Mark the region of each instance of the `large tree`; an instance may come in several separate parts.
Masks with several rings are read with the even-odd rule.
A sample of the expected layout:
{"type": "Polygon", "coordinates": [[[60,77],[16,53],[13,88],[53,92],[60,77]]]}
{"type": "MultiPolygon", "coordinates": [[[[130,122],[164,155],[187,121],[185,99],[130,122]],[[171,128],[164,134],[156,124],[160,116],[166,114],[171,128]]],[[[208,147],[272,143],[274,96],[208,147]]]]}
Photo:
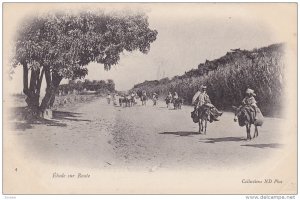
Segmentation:
{"type": "Polygon", "coordinates": [[[156,40],[157,30],[150,30],[147,16],[142,13],[123,14],[99,12],[82,12],[77,14],[67,13],[57,13],[33,17],[24,21],[21,25],[17,35],[15,44],[16,52],[13,61],[14,67],[20,64],[23,68],[23,92],[27,96],[26,101],[30,109],[37,115],[52,106],[59,84],[63,78],[70,79],[83,78],[88,72],[86,66],[91,62],[96,62],[104,65],[104,69],[108,70],[119,62],[121,52],[126,51],[130,52],[138,50],[146,54],[150,49],[150,44],[156,40]],[[40,91],[43,78],[44,76],[47,84],[46,93],[40,104],[40,91]]]}

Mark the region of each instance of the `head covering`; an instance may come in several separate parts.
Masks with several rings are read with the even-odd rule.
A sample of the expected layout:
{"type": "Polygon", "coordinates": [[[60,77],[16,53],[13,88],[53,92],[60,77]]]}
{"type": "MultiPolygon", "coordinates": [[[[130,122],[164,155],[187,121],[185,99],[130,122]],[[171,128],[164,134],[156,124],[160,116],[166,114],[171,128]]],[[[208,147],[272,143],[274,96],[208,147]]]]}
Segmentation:
{"type": "Polygon", "coordinates": [[[202,90],[208,88],[206,86],[202,85],[201,85],[200,89],[202,90]]]}
{"type": "Polygon", "coordinates": [[[255,91],[249,88],[246,90],[246,94],[253,94],[251,95],[255,96],[257,95],[253,92],[255,91]]]}

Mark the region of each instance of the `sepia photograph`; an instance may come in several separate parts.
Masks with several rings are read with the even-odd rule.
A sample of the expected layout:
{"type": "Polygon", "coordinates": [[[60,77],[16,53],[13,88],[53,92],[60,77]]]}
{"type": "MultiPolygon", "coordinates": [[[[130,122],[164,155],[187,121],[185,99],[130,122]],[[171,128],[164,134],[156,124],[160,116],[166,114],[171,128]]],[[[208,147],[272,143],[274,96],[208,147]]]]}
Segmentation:
{"type": "Polygon", "coordinates": [[[3,89],[2,182],[2,195],[70,194],[157,194],[258,195],[294,195],[298,194],[297,169],[297,12],[297,3],[85,3],[14,3],[4,2],[2,6],[3,89]]]}

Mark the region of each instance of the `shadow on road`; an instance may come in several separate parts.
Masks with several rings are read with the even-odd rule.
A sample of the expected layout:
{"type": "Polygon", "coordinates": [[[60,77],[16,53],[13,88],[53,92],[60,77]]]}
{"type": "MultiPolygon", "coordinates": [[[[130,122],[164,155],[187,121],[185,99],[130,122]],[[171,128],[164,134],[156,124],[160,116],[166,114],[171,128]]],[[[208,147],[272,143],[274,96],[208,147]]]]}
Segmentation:
{"type": "Polygon", "coordinates": [[[61,120],[61,119],[73,121],[86,121],[90,122],[92,120],[78,119],[76,118],[80,117],[81,113],[70,112],[62,111],[53,111],[52,116],[53,119],[57,119],[61,120]]]}
{"type": "Polygon", "coordinates": [[[55,120],[37,119],[33,120],[28,120],[16,122],[12,122],[11,125],[12,128],[16,130],[20,130],[24,131],[28,129],[32,129],[33,127],[33,125],[37,125],[42,124],[48,126],[53,126],[64,127],[68,126],[64,123],[61,123],[55,120]]]}
{"type": "Polygon", "coordinates": [[[26,107],[13,107],[15,108],[11,108],[9,118],[9,120],[13,120],[13,122],[10,122],[10,127],[11,127],[16,130],[20,130],[24,131],[28,129],[32,129],[34,124],[35,125],[43,124],[47,126],[53,126],[66,127],[67,125],[56,120],[52,120],[44,119],[32,116],[29,111],[26,107]]]}
{"type": "Polygon", "coordinates": [[[163,132],[158,134],[169,134],[181,136],[197,135],[199,135],[199,133],[198,132],[184,131],[177,131],[175,132],[163,132]]]}
{"type": "Polygon", "coordinates": [[[214,138],[200,139],[200,142],[207,143],[211,143],[226,142],[233,142],[246,141],[246,139],[241,137],[223,137],[221,138],[214,138]]]}
{"type": "Polygon", "coordinates": [[[271,143],[269,144],[252,144],[240,145],[243,146],[250,147],[259,148],[263,148],[261,149],[266,148],[279,148],[283,147],[283,144],[275,143],[271,143]]]}

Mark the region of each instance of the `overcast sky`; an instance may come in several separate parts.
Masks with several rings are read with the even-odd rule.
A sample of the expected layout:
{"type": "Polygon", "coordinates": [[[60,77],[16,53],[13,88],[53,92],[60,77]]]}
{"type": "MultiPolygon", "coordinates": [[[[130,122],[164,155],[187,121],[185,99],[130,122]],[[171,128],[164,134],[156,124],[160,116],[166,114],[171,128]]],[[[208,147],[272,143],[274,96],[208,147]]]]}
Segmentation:
{"type": "Polygon", "coordinates": [[[102,79],[111,78],[115,80],[117,89],[124,90],[132,88],[134,84],[148,80],[160,79],[164,76],[171,77],[183,74],[184,72],[197,67],[199,63],[203,62],[207,59],[210,60],[215,59],[224,55],[232,48],[238,48],[250,50],[257,47],[262,47],[277,42],[272,38],[268,27],[258,21],[251,21],[247,18],[243,19],[239,17],[223,14],[218,16],[218,14],[211,15],[201,14],[201,9],[199,12],[190,14],[190,16],[184,16],[184,13],[178,13],[178,10],[169,10],[163,13],[153,10],[148,13],[150,26],[158,31],[157,40],[151,45],[151,49],[148,54],[136,53],[125,53],[121,58],[120,64],[112,68],[112,70],[107,72],[103,70],[103,66],[98,64],[91,64],[89,67],[89,74],[86,78],[93,79],[102,79]]]}
{"type": "MultiPolygon", "coordinates": [[[[151,48],[149,54],[144,54],[137,52],[132,53],[124,52],[118,65],[112,67],[111,71],[104,71],[103,65],[93,63],[88,66],[89,73],[86,78],[92,80],[101,80],[112,79],[115,81],[117,90],[126,90],[132,88],[134,84],[149,80],[160,79],[164,77],[172,77],[176,75],[182,75],[184,72],[197,67],[199,63],[218,58],[224,55],[232,48],[238,48],[250,50],[254,48],[258,48],[283,41],[278,38],[274,32],[274,27],[267,23],[268,16],[260,16],[261,11],[253,12],[253,10],[245,6],[242,7],[226,5],[226,6],[210,4],[209,6],[188,4],[184,6],[176,4],[174,5],[169,4],[164,6],[147,7],[144,9],[149,17],[150,28],[158,30],[157,40],[151,44],[151,48]]],[[[22,78],[21,69],[16,71],[15,77],[22,78]]],[[[20,87],[16,87],[16,91],[22,91],[22,87],[20,83],[20,87]]]]}

